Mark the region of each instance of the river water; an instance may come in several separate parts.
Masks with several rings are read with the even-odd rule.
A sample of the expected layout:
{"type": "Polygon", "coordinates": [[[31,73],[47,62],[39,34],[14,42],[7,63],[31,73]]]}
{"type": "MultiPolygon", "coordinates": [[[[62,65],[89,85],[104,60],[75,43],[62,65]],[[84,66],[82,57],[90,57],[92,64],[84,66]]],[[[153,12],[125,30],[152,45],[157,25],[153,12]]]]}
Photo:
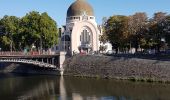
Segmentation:
{"type": "Polygon", "coordinates": [[[14,75],[0,74],[0,100],[170,100],[170,84],[148,83],[138,83],[127,81],[110,80],[104,79],[98,79],[67,77],[46,76],[42,75],[14,75]]]}

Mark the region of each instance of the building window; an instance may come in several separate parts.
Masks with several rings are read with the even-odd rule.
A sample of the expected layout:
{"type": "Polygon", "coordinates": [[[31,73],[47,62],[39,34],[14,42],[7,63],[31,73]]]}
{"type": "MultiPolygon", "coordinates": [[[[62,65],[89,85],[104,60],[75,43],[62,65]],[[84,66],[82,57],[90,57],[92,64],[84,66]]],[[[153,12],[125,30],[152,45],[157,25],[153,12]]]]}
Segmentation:
{"type": "Polygon", "coordinates": [[[89,33],[87,29],[86,29],[82,31],[80,37],[81,44],[90,44],[90,39],[91,41],[90,37],[91,39],[90,32],[89,33]]]}
{"type": "Polygon", "coordinates": [[[81,34],[80,36],[80,42],[81,40],[81,34]]]}
{"type": "Polygon", "coordinates": [[[92,17],[90,17],[90,19],[95,19],[92,17]]]}
{"type": "Polygon", "coordinates": [[[82,20],[88,20],[88,16],[84,16],[83,15],[82,20]]]}

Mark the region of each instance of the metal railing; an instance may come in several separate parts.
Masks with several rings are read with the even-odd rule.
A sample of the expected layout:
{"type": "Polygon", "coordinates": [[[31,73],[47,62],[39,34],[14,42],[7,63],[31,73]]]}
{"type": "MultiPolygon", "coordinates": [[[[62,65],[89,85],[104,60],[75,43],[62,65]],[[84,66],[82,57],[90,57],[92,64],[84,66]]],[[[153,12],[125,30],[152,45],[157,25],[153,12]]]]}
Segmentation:
{"type": "Polygon", "coordinates": [[[54,68],[57,68],[57,66],[50,64],[42,62],[32,60],[22,59],[14,59],[4,58],[6,59],[2,58],[4,59],[0,58],[0,62],[4,62],[15,63],[22,63],[29,64],[36,65],[40,67],[54,68]]]}
{"type": "Polygon", "coordinates": [[[18,51],[20,52],[16,51],[11,51],[13,52],[9,51],[0,51],[0,56],[16,56],[29,55],[53,55],[57,53],[53,52],[44,52],[42,53],[33,51],[31,52],[26,52],[18,51]]]}

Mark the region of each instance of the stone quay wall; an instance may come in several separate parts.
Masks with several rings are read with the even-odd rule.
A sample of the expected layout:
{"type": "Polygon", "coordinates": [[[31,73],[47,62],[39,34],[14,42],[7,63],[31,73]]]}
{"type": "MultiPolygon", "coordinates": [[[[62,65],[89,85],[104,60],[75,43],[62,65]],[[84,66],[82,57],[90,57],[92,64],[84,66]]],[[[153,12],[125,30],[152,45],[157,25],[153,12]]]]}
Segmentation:
{"type": "Polygon", "coordinates": [[[64,73],[65,75],[83,77],[88,77],[105,78],[124,79],[135,81],[146,81],[150,82],[154,81],[163,82],[169,82],[170,80],[170,61],[166,60],[154,60],[138,58],[126,57],[105,56],[104,56],[84,55],[77,55],[70,58],[67,58],[65,62],[65,69],[64,73]]]}

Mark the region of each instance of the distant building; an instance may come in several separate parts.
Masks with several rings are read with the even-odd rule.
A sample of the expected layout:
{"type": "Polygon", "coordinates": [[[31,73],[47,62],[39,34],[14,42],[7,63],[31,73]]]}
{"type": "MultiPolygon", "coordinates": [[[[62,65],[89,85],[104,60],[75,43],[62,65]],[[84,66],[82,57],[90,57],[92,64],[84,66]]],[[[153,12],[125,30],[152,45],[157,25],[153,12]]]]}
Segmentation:
{"type": "Polygon", "coordinates": [[[93,9],[90,4],[89,4],[84,0],[77,0],[68,8],[67,12],[66,25],[63,26],[61,30],[60,30],[62,34],[61,33],[59,41],[60,45],[59,46],[60,50],[63,50],[67,52],[68,53],[72,54],[76,52],[79,53],[83,52],[85,53],[94,52],[98,52],[99,50],[100,45],[99,36],[100,35],[102,34],[102,28],[97,25],[95,18],[93,9]]]}

